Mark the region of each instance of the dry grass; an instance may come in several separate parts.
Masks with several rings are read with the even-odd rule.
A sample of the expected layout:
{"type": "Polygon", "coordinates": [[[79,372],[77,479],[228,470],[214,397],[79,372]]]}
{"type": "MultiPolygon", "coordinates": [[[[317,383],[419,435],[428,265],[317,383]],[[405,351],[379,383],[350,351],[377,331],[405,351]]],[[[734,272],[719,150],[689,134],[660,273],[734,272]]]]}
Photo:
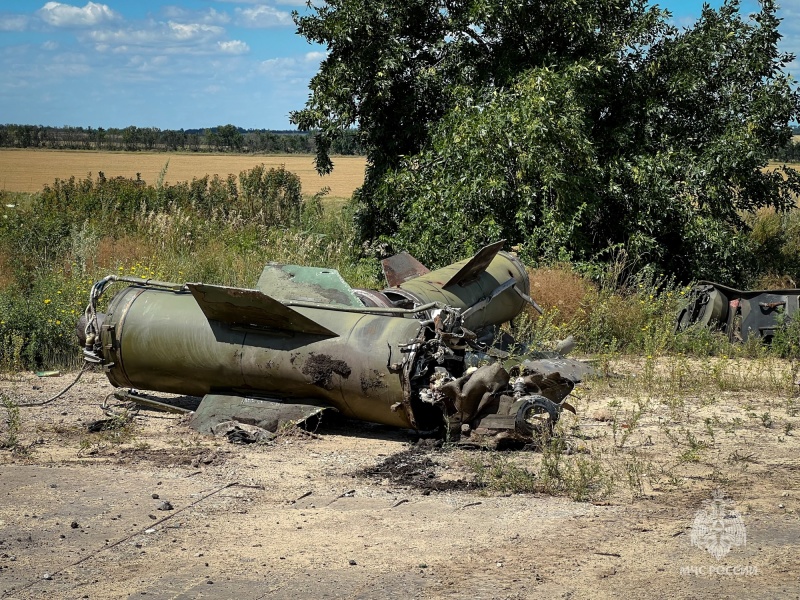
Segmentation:
{"type": "Polygon", "coordinates": [[[148,251],[142,247],[142,240],[136,236],[124,234],[118,238],[114,238],[110,236],[105,236],[101,238],[97,245],[96,257],[94,257],[93,264],[89,265],[90,269],[98,267],[108,270],[112,270],[120,265],[129,266],[135,264],[148,251]]]}
{"type": "Polygon", "coordinates": [[[147,183],[155,184],[164,165],[170,161],[164,182],[171,183],[217,174],[224,178],[231,173],[236,174],[260,164],[272,167],[283,166],[300,176],[304,194],[313,194],[325,187],[330,188],[329,198],[348,198],[364,179],[365,157],[340,156],[333,159],[335,166],[332,174],[321,177],[314,171],[313,155],[234,155],[212,154],[123,152],[0,149],[0,190],[11,192],[37,192],[46,184],[52,184],[56,178],[85,177],[90,173],[95,176],[101,171],[108,177],[136,177],[138,172],[147,183]]]}
{"type": "Polygon", "coordinates": [[[531,285],[531,296],[546,311],[558,310],[557,324],[565,324],[585,316],[588,306],[587,300],[591,292],[595,291],[591,282],[570,270],[568,266],[563,268],[550,268],[530,269],[529,274],[531,285]]]}

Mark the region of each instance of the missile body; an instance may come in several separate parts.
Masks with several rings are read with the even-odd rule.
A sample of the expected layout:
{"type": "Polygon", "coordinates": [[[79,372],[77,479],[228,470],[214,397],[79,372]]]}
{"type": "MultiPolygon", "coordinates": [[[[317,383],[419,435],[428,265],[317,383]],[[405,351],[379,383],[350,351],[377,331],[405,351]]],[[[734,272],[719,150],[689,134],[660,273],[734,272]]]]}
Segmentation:
{"type": "Polygon", "coordinates": [[[411,423],[405,411],[390,408],[403,397],[403,381],[400,366],[404,358],[402,344],[413,342],[420,330],[420,321],[379,315],[297,307],[296,312],[319,326],[319,330],[303,321],[293,324],[287,321],[274,328],[264,324],[237,322],[235,296],[225,298],[231,304],[228,313],[218,312],[212,320],[202,311],[201,304],[213,306],[208,293],[198,292],[199,302],[191,292],[132,286],[124,289],[113,298],[101,328],[101,337],[109,380],[116,386],[200,396],[220,392],[281,398],[322,400],[346,415],[385,424],[409,427],[411,423]]]}
{"type": "Polygon", "coordinates": [[[465,358],[469,349],[483,350],[474,331],[498,326],[516,316],[528,301],[529,283],[524,267],[494,244],[470,259],[433,272],[418,272],[380,292],[350,289],[335,270],[268,264],[254,290],[195,283],[177,284],[110,276],[94,285],[84,323],[79,328],[87,360],[103,364],[113,386],[205,397],[197,412],[207,416],[223,405],[226,418],[268,412],[273,428],[282,415],[312,414],[297,407],[331,406],[346,416],[387,425],[427,430],[455,423],[489,424],[530,436],[527,413],[547,411],[557,419],[557,404],[573,387],[559,378],[556,384],[529,377],[512,383],[508,372],[498,364],[479,368],[474,377],[465,358]],[[111,298],[105,315],[96,311],[97,301],[111,282],[132,283],[111,298]],[[537,395],[543,389],[560,390],[553,400],[537,395]]]}
{"type": "Polygon", "coordinates": [[[484,248],[473,257],[431,272],[407,254],[398,255],[383,262],[384,272],[390,287],[378,292],[363,290],[354,291],[366,306],[395,306],[410,307],[435,302],[462,310],[462,326],[474,332],[484,328],[510,321],[518,315],[527,304],[536,304],[529,298],[530,284],[526,269],[517,258],[501,250],[503,242],[501,241],[484,248]]]}

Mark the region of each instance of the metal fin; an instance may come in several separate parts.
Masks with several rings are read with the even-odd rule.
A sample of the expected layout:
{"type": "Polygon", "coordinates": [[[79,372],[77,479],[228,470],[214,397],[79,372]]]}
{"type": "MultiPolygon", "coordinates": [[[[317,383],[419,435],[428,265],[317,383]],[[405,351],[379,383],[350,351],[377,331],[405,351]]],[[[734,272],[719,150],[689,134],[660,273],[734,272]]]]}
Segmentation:
{"type": "Polygon", "coordinates": [[[208,319],[242,327],[267,328],[294,332],[333,337],[337,334],[302,314],[283,304],[279,301],[257,290],[218,286],[199,283],[186,283],[187,287],[208,319]]]}
{"type": "Polygon", "coordinates": [[[382,264],[383,272],[389,287],[396,287],[405,282],[430,272],[427,268],[411,255],[406,252],[402,252],[398,254],[382,260],[382,264]]]}
{"type": "Polygon", "coordinates": [[[490,264],[497,254],[503,247],[505,240],[501,240],[483,248],[470,259],[443,287],[447,288],[454,285],[467,283],[480,276],[490,264]]]}

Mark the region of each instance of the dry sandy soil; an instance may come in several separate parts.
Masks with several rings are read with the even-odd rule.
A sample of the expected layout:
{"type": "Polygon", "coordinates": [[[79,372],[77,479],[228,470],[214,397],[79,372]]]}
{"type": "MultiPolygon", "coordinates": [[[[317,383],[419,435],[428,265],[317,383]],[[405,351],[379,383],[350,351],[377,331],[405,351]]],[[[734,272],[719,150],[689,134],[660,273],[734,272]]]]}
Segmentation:
{"type": "Polygon", "coordinates": [[[365,164],[364,157],[341,156],[333,158],[335,166],[332,174],[322,177],[315,172],[312,155],[242,155],[178,153],[79,151],[0,149],[0,190],[12,192],[39,192],[45,184],[52,184],[55,178],[67,179],[72,176],[85,177],[90,173],[95,177],[101,170],[108,177],[135,177],[138,172],[148,184],[155,184],[164,166],[169,162],[165,178],[169,184],[217,174],[223,178],[232,173],[237,176],[242,171],[261,164],[271,167],[283,165],[300,177],[304,194],[313,194],[325,187],[330,188],[330,198],[349,198],[356,187],[363,183],[365,164]]]}
{"type": "MultiPolygon", "coordinates": [[[[514,465],[539,474],[542,452],[530,451],[499,453],[419,444],[411,432],[335,418],[325,418],[314,433],[291,430],[268,444],[243,446],[196,434],[185,425],[186,417],[143,410],[124,428],[90,433],[86,426],[105,417],[100,405],[112,389],[102,375],[90,372],[62,397],[42,407],[19,408],[19,435],[15,448],[0,450],[0,598],[499,598],[800,598],[800,422],[794,364],[759,361],[690,362],[679,358],[654,362],[626,361],[611,365],[621,376],[584,384],[574,396],[578,417],[564,416],[558,428],[572,450],[564,464],[599,468],[584,490],[572,480],[561,495],[510,492],[477,475],[480,465],[514,465]],[[727,493],[746,530],[746,544],[731,547],[719,560],[691,543],[693,522],[717,488],[727,493]],[[588,489],[594,500],[581,502],[570,499],[588,489]],[[603,498],[599,489],[613,482],[613,493],[603,498]]],[[[24,373],[0,376],[0,391],[19,404],[45,400],[74,380],[75,372],[46,378],[24,373]]],[[[9,441],[9,422],[0,425],[0,440],[9,441]]]]}

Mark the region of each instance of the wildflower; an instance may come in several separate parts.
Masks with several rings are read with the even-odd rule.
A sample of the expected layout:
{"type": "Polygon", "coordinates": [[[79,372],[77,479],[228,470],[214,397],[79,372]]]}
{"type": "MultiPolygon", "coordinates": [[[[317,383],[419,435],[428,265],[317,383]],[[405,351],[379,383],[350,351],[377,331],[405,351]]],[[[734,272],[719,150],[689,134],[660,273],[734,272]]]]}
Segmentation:
{"type": "Polygon", "coordinates": [[[61,325],[61,321],[60,320],[56,320],[55,323],[57,325],[61,325]]]}
{"type": "Polygon", "coordinates": [[[43,300],[45,305],[49,305],[51,303],[51,299],[47,298],[43,300]]]}

